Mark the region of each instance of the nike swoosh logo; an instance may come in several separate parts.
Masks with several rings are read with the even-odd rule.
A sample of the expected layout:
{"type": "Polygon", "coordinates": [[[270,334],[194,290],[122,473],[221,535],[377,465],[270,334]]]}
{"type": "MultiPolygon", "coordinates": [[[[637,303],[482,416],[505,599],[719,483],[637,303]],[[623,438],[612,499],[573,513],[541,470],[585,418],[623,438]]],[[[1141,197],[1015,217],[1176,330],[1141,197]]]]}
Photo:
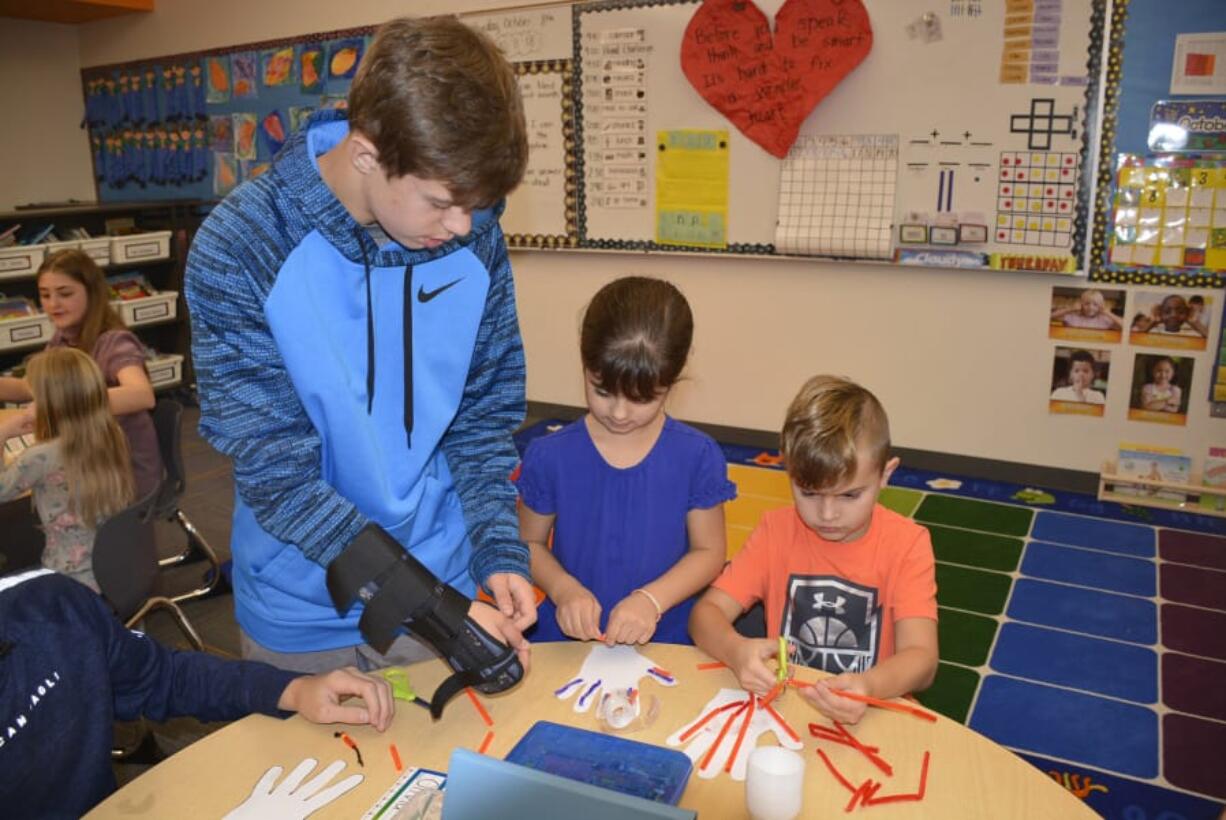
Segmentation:
{"type": "Polygon", "coordinates": [[[426,303],[432,300],[453,286],[462,281],[462,277],[441,286],[436,289],[428,291],[424,289],[424,286],[420,286],[417,294],[417,298],[420,303],[426,303]]]}

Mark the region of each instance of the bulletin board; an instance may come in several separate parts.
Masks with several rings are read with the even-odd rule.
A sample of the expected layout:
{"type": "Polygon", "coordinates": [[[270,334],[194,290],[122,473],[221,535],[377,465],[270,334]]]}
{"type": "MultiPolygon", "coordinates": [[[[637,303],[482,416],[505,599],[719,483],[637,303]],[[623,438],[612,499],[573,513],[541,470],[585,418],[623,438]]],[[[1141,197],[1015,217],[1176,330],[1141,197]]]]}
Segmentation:
{"type": "MultiPolygon", "coordinates": [[[[511,247],[712,253],[847,259],[947,267],[1083,273],[1088,237],[1106,0],[941,0],[923,7],[906,0],[766,0],[759,7],[736,0],[606,0],[521,8],[461,17],[496,40],[516,68],[525,105],[531,151],[526,181],[511,195],[503,222],[511,247]]],[[[333,73],[333,49],[365,49],[372,26],[82,71],[86,92],[108,96],[107,117],[89,116],[100,199],[216,198],[264,169],[286,135],[315,107],[341,105],[354,67],[345,59],[333,73]],[[153,112],[114,107],[121,79],[151,69],[160,77],[168,65],[196,87],[185,105],[160,92],[153,112]],[[254,96],[234,96],[235,59],[255,64],[254,96]],[[266,63],[289,48],[290,73],[277,86],[266,83],[266,63]],[[214,64],[230,68],[230,96],[209,93],[214,64]],[[322,62],[306,77],[303,59],[313,49],[322,49],[322,62]],[[149,169],[168,165],[180,176],[157,181],[149,169]]]]}
{"type": "MultiPolygon", "coordinates": [[[[776,18],[775,39],[806,40],[813,46],[790,55],[823,67],[835,41],[863,51],[861,62],[838,80],[799,125],[799,137],[782,159],[748,137],[702,95],[718,100],[724,88],[769,99],[775,77],[756,82],[754,54],[771,50],[769,32],[739,53],[732,46],[753,36],[724,21],[691,24],[709,2],[611,2],[575,5],[577,141],[581,246],[661,251],[681,247],[742,253],[872,259],[904,263],[1072,272],[1082,269],[1089,203],[1088,147],[1092,141],[1104,4],[1083,0],[1067,2],[950,0],[920,7],[906,0],[865,0],[872,45],[864,50],[864,27],[839,27],[852,2],[809,2],[788,29],[776,18]],[[712,243],[706,222],[693,218],[694,234],[685,244],[661,240],[661,157],[671,153],[667,141],[698,130],[727,140],[728,165],[725,246],[712,243]],[[688,37],[698,53],[697,84],[691,82],[679,56],[688,37]]],[[[770,116],[770,106],[749,112],[747,119],[770,116]]]]}
{"type": "Polygon", "coordinates": [[[1150,151],[1147,138],[1155,105],[1166,100],[1185,106],[1206,99],[1203,95],[1172,93],[1178,36],[1204,32],[1226,32],[1226,5],[1217,0],[1182,0],[1176,4],[1164,0],[1114,0],[1103,95],[1104,127],[1100,147],[1090,270],[1091,280],[1112,283],[1215,288],[1226,286],[1221,270],[1226,246],[1191,242],[1190,233],[1213,235],[1214,230],[1226,228],[1226,153],[1220,150],[1157,155],[1150,151]],[[1147,208],[1160,222],[1150,244],[1130,248],[1131,242],[1115,242],[1118,224],[1121,239],[1131,240],[1147,208]]]}

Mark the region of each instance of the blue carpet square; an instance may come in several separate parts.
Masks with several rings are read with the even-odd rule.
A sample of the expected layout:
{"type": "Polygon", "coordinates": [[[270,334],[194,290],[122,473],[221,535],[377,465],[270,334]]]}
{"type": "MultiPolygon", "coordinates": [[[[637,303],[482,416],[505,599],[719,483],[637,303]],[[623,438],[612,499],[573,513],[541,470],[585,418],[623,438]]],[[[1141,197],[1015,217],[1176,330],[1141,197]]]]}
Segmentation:
{"type": "Polygon", "coordinates": [[[1033,539],[1093,548],[1116,553],[1141,557],[1154,557],[1156,550],[1155,530],[1151,527],[1135,525],[1094,518],[1043,511],[1036,518],[1031,534],[1033,539]]]}
{"type": "Polygon", "coordinates": [[[1011,622],[1003,625],[989,663],[993,670],[1016,677],[1065,686],[1143,703],[1156,703],[1158,698],[1158,657],[1156,652],[1146,648],[1011,622]]]}
{"type": "Polygon", "coordinates": [[[1083,633],[1143,644],[1154,644],[1157,640],[1157,608],[1152,600],[1084,589],[1022,578],[1015,583],[1007,614],[1011,619],[1083,633]]]}
{"type": "Polygon", "coordinates": [[[1078,762],[1137,777],[1152,778],[1158,775],[1158,718],[1152,709],[1071,691],[990,674],[984,679],[970,723],[970,727],[1003,745],[1078,762]]]}
{"type": "Polygon", "coordinates": [[[1116,592],[1148,597],[1156,595],[1155,565],[1152,561],[1109,555],[1099,552],[1032,541],[1026,546],[1021,571],[1023,575],[1116,592]]]}

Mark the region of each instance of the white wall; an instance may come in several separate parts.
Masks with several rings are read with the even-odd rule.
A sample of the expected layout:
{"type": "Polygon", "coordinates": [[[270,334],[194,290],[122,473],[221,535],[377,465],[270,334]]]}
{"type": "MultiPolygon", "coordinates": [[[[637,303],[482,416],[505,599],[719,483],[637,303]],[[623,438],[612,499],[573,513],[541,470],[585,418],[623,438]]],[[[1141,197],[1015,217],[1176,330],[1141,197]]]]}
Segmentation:
{"type": "Polygon", "coordinates": [[[79,127],[83,112],[77,27],[66,25],[0,18],[0,111],[4,112],[4,127],[0,129],[0,211],[11,211],[17,204],[75,199],[92,202],[95,198],[87,133],[79,127]]]}
{"type": "MultiPolygon", "coordinates": [[[[687,293],[697,316],[695,348],[689,371],[692,378],[676,390],[670,410],[681,418],[762,430],[776,430],[785,405],[804,378],[819,371],[847,374],[877,391],[892,416],[895,442],[901,446],[1093,472],[1122,440],[1181,447],[1199,457],[1211,440],[1226,446],[1226,420],[1209,419],[1206,400],[1213,354],[1199,354],[1187,428],[1125,421],[1134,349],[1117,344],[1105,419],[1048,415],[1047,398],[1055,343],[1045,336],[1051,286],[1077,284],[1062,278],[995,272],[942,271],[731,258],[690,258],[665,255],[521,252],[513,255],[529,370],[528,393],[530,400],[577,405],[582,403],[576,337],[581,306],[601,284],[619,275],[638,273],[669,277],[687,293]]],[[[421,14],[485,10],[499,3],[464,0],[407,4],[381,1],[266,3],[215,0],[207,5],[188,0],[159,0],[155,14],[100,22],[81,27],[80,64],[89,66],[372,23],[409,11],[421,14]]]]}

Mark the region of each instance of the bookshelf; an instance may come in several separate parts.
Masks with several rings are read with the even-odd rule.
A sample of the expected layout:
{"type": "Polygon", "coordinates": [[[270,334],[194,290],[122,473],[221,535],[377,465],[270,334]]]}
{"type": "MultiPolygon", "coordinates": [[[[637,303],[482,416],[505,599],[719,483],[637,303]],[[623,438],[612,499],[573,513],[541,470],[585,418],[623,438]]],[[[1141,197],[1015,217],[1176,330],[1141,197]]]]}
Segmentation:
{"type": "MultiPolygon", "coordinates": [[[[0,234],[18,224],[23,235],[53,224],[56,234],[62,238],[70,229],[83,228],[93,239],[0,250],[7,253],[5,269],[0,270],[0,293],[9,298],[24,297],[37,305],[36,271],[46,252],[69,246],[80,246],[96,258],[108,277],[120,273],[142,274],[154,290],[154,295],[114,302],[117,310],[143,343],[161,355],[147,364],[156,390],[192,385],[193,376],[190,363],[190,332],[181,290],[187,251],[195,231],[211,203],[195,201],[169,200],[27,208],[0,214],[0,234]],[[23,266],[21,256],[32,257],[23,266]]],[[[54,329],[44,314],[0,320],[0,370],[7,370],[46,345],[54,329]]]]}
{"type": "Polygon", "coordinates": [[[1226,518],[1226,486],[1207,486],[1200,483],[1200,474],[1192,473],[1187,483],[1139,478],[1118,475],[1116,461],[1108,461],[1103,464],[1099,480],[1098,499],[1128,505],[1146,506],[1226,518]],[[1183,495],[1183,501],[1159,496],[1164,491],[1171,494],[1183,495]]]}

